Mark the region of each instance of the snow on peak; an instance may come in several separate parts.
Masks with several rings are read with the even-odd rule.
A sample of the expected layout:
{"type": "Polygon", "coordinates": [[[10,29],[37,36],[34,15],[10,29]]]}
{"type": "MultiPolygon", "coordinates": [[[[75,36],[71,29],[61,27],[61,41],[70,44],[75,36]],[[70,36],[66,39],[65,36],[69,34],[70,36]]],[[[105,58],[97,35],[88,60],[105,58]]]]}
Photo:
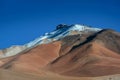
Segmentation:
{"type": "MultiPolygon", "coordinates": [[[[78,31],[78,32],[82,31],[87,32],[92,31],[97,32],[101,30],[102,29],[96,28],[92,28],[84,25],[80,25],[78,24],[67,26],[69,25],[63,24],[59,24],[61,25],[58,25],[55,31],[49,33],[45,33],[45,35],[43,36],[41,36],[33,41],[32,41],[24,45],[28,47],[28,48],[31,47],[41,44],[45,44],[50,42],[58,40],[65,37],[65,36],[72,35],[71,32],[74,31],[78,31]]],[[[80,34],[82,33],[78,33],[76,34],[80,34]]]]}
{"type": "Polygon", "coordinates": [[[85,29],[85,26],[77,24],[73,25],[71,25],[71,30],[77,30],[81,31],[85,29]]]}
{"type": "Polygon", "coordinates": [[[71,29],[69,30],[73,30],[74,32],[74,30],[83,31],[98,31],[102,30],[98,28],[94,28],[83,25],[75,24],[76,25],[71,25],[71,29]]]}

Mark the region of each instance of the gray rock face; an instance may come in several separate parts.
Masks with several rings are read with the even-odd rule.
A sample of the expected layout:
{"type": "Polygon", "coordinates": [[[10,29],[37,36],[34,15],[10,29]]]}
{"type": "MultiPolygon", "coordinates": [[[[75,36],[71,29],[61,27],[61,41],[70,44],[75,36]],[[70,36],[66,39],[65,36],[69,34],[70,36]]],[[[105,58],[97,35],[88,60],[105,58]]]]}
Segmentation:
{"type": "Polygon", "coordinates": [[[60,25],[56,26],[56,30],[67,27],[69,26],[65,24],[58,24],[60,25]]]}

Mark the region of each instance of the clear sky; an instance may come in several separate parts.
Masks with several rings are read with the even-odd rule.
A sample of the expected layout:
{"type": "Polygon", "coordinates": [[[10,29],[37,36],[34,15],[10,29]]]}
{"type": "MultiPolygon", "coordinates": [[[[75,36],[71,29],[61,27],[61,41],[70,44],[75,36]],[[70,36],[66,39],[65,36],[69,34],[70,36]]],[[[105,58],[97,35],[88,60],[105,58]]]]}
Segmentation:
{"type": "Polygon", "coordinates": [[[110,28],[120,32],[120,0],[0,0],[0,49],[7,48],[5,47],[9,47],[12,45],[21,45],[33,40],[46,32],[49,32],[55,29],[55,26],[61,23],[70,24],[84,24],[100,28],[110,28]]]}

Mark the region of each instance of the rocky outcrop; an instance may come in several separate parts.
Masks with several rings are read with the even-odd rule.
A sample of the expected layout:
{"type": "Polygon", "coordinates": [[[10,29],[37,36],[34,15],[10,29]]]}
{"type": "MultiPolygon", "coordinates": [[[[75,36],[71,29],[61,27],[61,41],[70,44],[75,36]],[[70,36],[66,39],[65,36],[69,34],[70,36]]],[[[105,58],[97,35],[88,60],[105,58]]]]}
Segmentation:
{"type": "Polygon", "coordinates": [[[60,24],[56,26],[56,30],[63,28],[68,27],[68,25],[64,24],[60,24]]]}

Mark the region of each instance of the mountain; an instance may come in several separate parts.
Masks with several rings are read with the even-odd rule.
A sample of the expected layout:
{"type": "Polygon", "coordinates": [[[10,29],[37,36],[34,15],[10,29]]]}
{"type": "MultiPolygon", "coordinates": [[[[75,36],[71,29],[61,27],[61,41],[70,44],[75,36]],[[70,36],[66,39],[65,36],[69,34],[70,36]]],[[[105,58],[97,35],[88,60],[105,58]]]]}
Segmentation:
{"type": "Polygon", "coordinates": [[[91,32],[96,32],[102,29],[95,28],[91,28],[87,26],[75,24],[76,25],[70,25],[70,26],[63,24],[59,24],[61,25],[58,25],[54,31],[49,33],[45,33],[45,35],[39,37],[33,41],[30,42],[24,45],[20,46],[14,46],[16,48],[13,48],[13,46],[0,52],[4,55],[0,55],[0,59],[1,58],[12,56],[18,54],[22,51],[27,50],[25,49],[30,49],[40,44],[46,44],[51,42],[56,41],[67,36],[71,35],[80,34],[87,33],[88,31],[91,32]]]}
{"type": "MultiPolygon", "coordinates": [[[[73,80],[119,80],[120,76],[119,77],[120,71],[120,33],[110,29],[102,29],[90,27],[91,26],[81,25],[77,24],[73,25],[59,24],[54,31],[49,33],[45,33],[45,35],[41,36],[34,40],[30,42],[20,46],[13,46],[9,48],[0,51],[0,72],[4,74],[4,75],[8,75],[8,72],[11,73],[11,76],[8,76],[12,79],[10,80],[14,79],[23,80],[22,78],[18,78],[17,74],[24,74],[25,77],[32,75],[36,76],[36,78],[39,78],[38,77],[42,80],[53,80],[59,78],[60,80],[64,80],[68,79],[73,80]],[[105,77],[102,76],[107,76],[105,77]]],[[[1,77],[4,79],[2,80],[9,80],[9,78],[7,79],[5,78],[7,77],[0,76],[1,77]]],[[[28,80],[30,80],[29,76],[28,78],[24,78],[24,80],[28,80]]],[[[40,80],[39,79],[35,79],[38,80],[40,80]]]]}

